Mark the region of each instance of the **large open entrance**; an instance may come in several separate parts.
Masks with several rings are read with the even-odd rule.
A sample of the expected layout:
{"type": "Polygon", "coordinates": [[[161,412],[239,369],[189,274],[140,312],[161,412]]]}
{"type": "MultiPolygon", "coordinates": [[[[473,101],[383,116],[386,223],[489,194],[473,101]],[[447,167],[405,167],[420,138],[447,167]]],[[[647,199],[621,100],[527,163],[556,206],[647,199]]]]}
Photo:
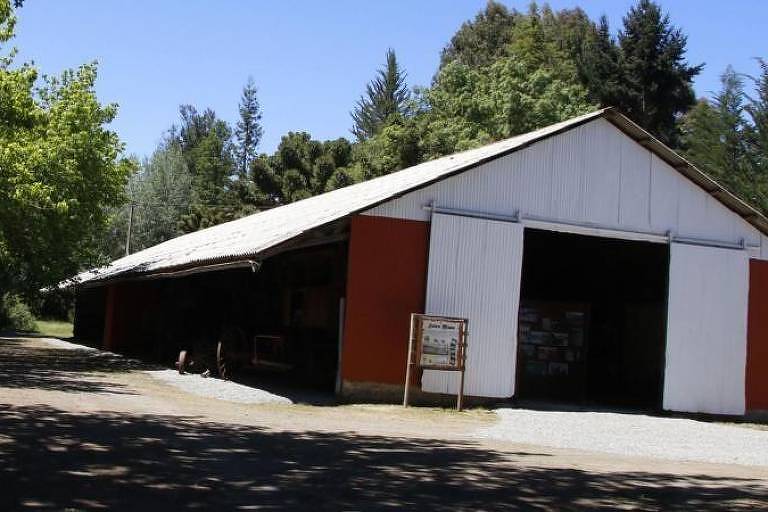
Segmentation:
{"type": "Polygon", "coordinates": [[[669,250],[668,245],[621,240],[525,229],[518,345],[517,397],[523,399],[655,409],[660,407],[663,385],[667,285],[669,250]]]}
{"type": "Polygon", "coordinates": [[[187,371],[198,373],[206,371],[237,381],[282,390],[307,388],[333,392],[338,374],[340,313],[346,286],[346,265],[347,243],[343,241],[287,251],[265,259],[256,267],[211,271],[181,277],[137,280],[88,289],[78,294],[76,333],[80,339],[91,340],[94,345],[171,367],[180,357],[180,351],[186,351],[187,371]],[[105,330],[110,331],[108,347],[100,341],[105,330]]]}

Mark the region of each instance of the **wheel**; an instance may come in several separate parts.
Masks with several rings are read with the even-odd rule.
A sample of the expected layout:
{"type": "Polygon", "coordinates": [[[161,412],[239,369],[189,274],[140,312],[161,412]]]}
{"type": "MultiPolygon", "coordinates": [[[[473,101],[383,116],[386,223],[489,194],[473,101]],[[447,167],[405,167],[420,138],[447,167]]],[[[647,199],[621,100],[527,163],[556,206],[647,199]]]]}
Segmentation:
{"type": "Polygon", "coordinates": [[[189,363],[188,358],[188,352],[185,350],[181,350],[178,359],[176,363],[177,371],[178,369],[179,374],[185,374],[189,363]]]}
{"type": "Polygon", "coordinates": [[[225,346],[223,341],[219,341],[217,345],[216,357],[217,367],[219,377],[225,380],[229,380],[229,376],[227,370],[227,366],[225,346]]]}

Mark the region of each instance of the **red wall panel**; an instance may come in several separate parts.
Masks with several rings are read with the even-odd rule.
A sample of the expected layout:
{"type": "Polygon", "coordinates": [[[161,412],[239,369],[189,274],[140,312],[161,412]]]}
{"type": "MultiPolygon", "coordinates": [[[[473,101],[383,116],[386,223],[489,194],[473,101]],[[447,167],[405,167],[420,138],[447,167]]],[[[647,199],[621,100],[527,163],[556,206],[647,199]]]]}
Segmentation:
{"type": "Polygon", "coordinates": [[[746,411],[768,410],[768,262],[752,259],[750,263],[750,280],[748,326],[748,336],[746,378],[746,411]]]}
{"type": "Polygon", "coordinates": [[[131,345],[139,334],[142,316],[145,310],[152,307],[156,300],[154,289],[141,283],[120,283],[107,285],[104,330],[102,348],[113,351],[122,352],[131,345]]]}
{"type": "Polygon", "coordinates": [[[344,340],[342,359],[342,378],[350,381],[400,384],[404,383],[410,314],[424,311],[426,287],[429,235],[429,224],[425,222],[359,215],[352,218],[350,238],[344,340]]]}

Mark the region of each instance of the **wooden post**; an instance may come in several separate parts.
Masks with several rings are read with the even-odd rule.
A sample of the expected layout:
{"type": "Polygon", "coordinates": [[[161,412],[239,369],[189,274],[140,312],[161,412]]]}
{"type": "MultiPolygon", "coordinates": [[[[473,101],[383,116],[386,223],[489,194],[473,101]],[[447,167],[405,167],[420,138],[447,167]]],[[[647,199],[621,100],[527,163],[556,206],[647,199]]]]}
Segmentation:
{"type": "Polygon", "coordinates": [[[413,345],[415,330],[414,331],[415,323],[415,315],[411,313],[409,336],[409,340],[407,360],[405,383],[403,406],[407,407],[409,403],[409,391],[411,376],[413,345]]]}
{"type": "Polygon", "coordinates": [[[466,351],[467,345],[466,339],[468,334],[462,325],[462,332],[460,335],[460,339],[462,340],[460,362],[461,366],[460,375],[460,381],[458,393],[457,398],[457,410],[462,412],[463,408],[464,382],[465,380],[466,351]]]}

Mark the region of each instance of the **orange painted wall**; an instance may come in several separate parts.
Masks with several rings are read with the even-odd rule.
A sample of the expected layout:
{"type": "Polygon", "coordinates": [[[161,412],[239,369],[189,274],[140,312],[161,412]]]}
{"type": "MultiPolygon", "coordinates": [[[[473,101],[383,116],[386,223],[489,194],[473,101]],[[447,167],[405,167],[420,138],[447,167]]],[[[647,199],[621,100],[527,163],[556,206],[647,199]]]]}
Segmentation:
{"type": "Polygon", "coordinates": [[[746,378],[746,411],[768,410],[768,262],[752,259],[750,263],[750,280],[748,326],[748,336],[746,378]]]}
{"type": "Polygon", "coordinates": [[[120,283],[107,285],[104,331],[102,347],[107,350],[121,352],[131,344],[133,338],[137,335],[143,311],[153,305],[155,301],[155,295],[152,288],[138,283],[120,283]]]}
{"type": "Polygon", "coordinates": [[[359,215],[352,218],[349,251],[344,340],[342,356],[342,378],[349,381],[404,384],[410,314],[424,311],[426,287],[429,235],[429,224],[425,222],[359,215]]]}
{"type": "Polygon", "coordinates": [[[117,317],[116,310],[119,292],[118,291],[117,285],[108,285],[105,295],[106,299],[104,329],[102,344],[102,348],[110,351],[115,350],[117,342],[117,334],[120,321],[117,317]]]}

